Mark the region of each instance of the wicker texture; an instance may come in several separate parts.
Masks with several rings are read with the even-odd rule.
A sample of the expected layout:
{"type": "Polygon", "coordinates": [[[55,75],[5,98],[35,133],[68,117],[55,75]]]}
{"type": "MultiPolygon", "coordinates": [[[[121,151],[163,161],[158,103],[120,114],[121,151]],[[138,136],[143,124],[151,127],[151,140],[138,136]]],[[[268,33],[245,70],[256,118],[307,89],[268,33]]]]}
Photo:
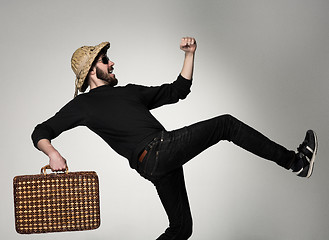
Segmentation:
{"type": "Polygon", "coordinates": [[[17,232],[22,234],[41,233],[51,232],[74,231],[89,230],[98,228],[100,224],[99,189],[98,175],[94,172],[90,171],[88,172],[74,172],[16,176],[13,181],[14,187],[15,221],[17,232]]]}

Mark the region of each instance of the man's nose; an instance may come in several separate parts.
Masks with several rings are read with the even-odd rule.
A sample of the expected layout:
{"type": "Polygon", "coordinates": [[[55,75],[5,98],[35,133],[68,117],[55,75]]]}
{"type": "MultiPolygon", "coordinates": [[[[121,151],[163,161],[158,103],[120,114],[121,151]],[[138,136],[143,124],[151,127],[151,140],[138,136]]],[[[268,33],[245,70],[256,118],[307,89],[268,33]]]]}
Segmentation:
{"type": "Polygon", "coordinates": [[[115,63],[109,60],[108,65],[110,66],[114,66],[115,64],[115,63]]]}

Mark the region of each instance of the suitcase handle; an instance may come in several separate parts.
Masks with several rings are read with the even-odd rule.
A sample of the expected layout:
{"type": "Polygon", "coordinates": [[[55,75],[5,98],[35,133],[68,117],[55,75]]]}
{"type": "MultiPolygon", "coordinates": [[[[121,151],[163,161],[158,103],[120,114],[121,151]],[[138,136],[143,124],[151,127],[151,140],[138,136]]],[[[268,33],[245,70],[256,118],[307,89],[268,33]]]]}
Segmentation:
{"type": "MultiPolygon", "coordinates": [[[[45,175],[46,175],[46,171],[47,169],[51,169],[50,165],[49,164],[41,168],[41,173],[45,175]]],[[[66,164],[66,168],[65,171],[62,172],[68,173],[68,167],[66,164]]]]}

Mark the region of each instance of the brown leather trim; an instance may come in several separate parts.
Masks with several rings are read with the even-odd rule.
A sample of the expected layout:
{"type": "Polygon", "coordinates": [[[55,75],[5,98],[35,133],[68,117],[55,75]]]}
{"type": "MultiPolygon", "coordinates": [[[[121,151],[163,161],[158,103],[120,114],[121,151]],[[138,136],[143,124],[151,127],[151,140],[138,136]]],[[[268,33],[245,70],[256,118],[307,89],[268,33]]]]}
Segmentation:
{"type": "Polygon", "coordinates": [[[144,150],[140,156],[139,158],[139,162],[141,162],[142,163],[145,156],[146,156],[147,152],[147,150],[144,150]]]}

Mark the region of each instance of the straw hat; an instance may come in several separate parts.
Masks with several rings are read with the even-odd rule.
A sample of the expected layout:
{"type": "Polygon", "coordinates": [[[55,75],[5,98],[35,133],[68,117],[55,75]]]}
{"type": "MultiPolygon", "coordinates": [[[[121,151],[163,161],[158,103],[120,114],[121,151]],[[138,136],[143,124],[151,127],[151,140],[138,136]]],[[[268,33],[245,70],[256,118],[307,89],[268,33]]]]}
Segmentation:
{"type": "Polygon", "coordinates": [[[108,42],[103,42],[96,46],[85,46],[81,47],[74,52],[71,59],[71,67],[76,76],[75,85],[75,92],[74,97],[76,97],[78,93],[78,89],[80,92],[84,92],[87,88],[83,86],[83,84],[92,65],[92,64],[97,56],[100,52],[100,51],[104,49],[106,50],[110,47],[110,43],[108,42]]]}

